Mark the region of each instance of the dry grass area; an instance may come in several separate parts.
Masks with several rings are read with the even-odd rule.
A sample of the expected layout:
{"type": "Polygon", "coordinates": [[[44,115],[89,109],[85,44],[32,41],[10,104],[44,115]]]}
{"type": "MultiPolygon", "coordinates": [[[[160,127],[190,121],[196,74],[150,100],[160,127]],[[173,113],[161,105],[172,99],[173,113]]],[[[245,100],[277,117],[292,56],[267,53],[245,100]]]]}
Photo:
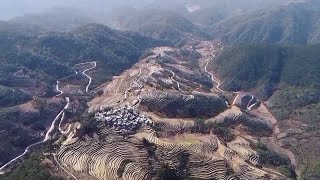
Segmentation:
{"type": "MultiPolygon", "coordinates": [[[[277,123],[277,121],[274,117],[269,111],[263,102],[257,109],[254,109],[250,112],[253,113],[255,116],[260,117],[265,120],[269,123],[273,125],[274,127],[277,123]]],[[[280,128],[276,127],[275,132],[277,134],[279,133],[279,129],[280,128]]]]}
{"type": "Polygon", "coordinates": [[[68,93],[69,94],[78,94],[82,95],[85,94],[85,90],[84,90],[83,86],[70,84],[65,84],[67,85],[62,86],[61,90],[64,92],[68,93]]]}
{"type": "Polygon", "coordinates": [[[141,113],[149,117],[155,122],[162,122],[168,124],[172,126],[182,126],[180,127],[192,126],[194,125],[194,121],[191,119],[186,119],[170,118],[166,118],[160,117],[151,112],[143,112],[141,113]]]}
{"type": "Polygon", "coordinates": [[[213,118],[211,118],[207,120],[206,119],[206,123],[222,123],[226,120],[224,119],[235,119],[240,116],[241,116],[242,112],[241,111],[238,107],[234,106],[232,106],[232,107],[226,110],[215,117],[213,118]]]}
{"type": "Polygon", "coordinates": [[[28,102],[28,103],[23,104],[19,106],[21,111],[24,112],[38,112],[39,110],[34,108],[34,105],[33,107],[32,102],[28,102]]]}

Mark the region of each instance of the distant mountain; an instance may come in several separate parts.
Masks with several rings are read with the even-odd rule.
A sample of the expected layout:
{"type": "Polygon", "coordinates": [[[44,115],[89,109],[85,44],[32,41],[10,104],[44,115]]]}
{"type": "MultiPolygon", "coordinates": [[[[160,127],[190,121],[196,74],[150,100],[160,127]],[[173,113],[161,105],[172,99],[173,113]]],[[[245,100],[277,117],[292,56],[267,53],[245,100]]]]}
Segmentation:
{"type": "Polygon", "coordinates": [[[125,12],[123,11],[114,16],[113,21],[113,25],[117,28],[121,29],[134,31],[142,34],[143,35],[149,36],[157,39],[168,40],[174,43],[178,43],[182,41],[187,37],[190,37],[191,35],[202,38],[210,38],[210,36],[203,31],[197,26],[182,16],[178,14],[171,11],[161,10],[138,10],[130,9],[131,13],[125,12]]]}
{"type": "Polygon", "coordinates": [[[97,19],[92,17],[88,14],[79,10],[70,8],[53,8],[46,12],[41,13],[27,14],[26,15],[13,18],[9,21],[12,23],[36,26],[40,27],[42,30],[51,31],[67,31],[75,29],[78,27],[86,25],[91,23],[95,23],[99,21],[97,19]]]}
{"type": "Polygon", "coordinates": [[[40,33],[41,31],[41,27],[35,25],[21,24],[15,23],[8,21],[0,21],[0,36],[2,36],[4,37],[9,35],[10,34],[14,36],[28,36],[32,35],[36,33],[40,33]]]}
{"type": "Polygon", "coordinates": [[[98,13],[98,14],[107,12],[115,8],[123,6],[142,7],[152,2],[153,0],[107,0],[109,1],[101,0],[67,0],[69,1],[61,0],[57,0],[53,1],[49,0],[11,0],[9,1],[0,1],[0,11],[1,9],[0,19],[7,20],[17,16],[22,16],[26,14],[37,14],[46,12],[52,8],[57,8],[64,7],[70,8],[77,9],[83,12],[91,14],[98,13]]]}
{"type": "Polygon", "coordinates": [[[282,4],[290,0],[267,0],[269,1],[263,0],[222,0],[224,1],[218,0],[163,0],[161,1],[154,1],[147,4],[145,8],[171,11],[180,14],[184,16],[195,24],[203,26],[210,26],[226,18],[249,12],[257,9],[261,9],[272,6],[282,4]]]}
{"type": "Polygon", "coordinates": [[[246,13],[259,9],[263,9],[269,7],[281,4],[288,0],[267,0],[269,1],[261,0],[223,0],[225,1],[217,0],[206,0],[194,1],[190,0],[185,2],[185,6],[189,11],[184,15],[194,23],[204,26],[211,26],[227,18],[240,15],[246,13]]]}
{"type": "Polygon", "coordinates": [[[219,37],[229,43],[248,43],[257,42],[289,44],[297,44],[316,43],[320,42],[320,5],[319,1],[307,1],[309,2],[289,3],[286,5],[257,11],[243,15],[230,18],[223,21],[215,25],[210,28],[214,36],[219,37]]]}

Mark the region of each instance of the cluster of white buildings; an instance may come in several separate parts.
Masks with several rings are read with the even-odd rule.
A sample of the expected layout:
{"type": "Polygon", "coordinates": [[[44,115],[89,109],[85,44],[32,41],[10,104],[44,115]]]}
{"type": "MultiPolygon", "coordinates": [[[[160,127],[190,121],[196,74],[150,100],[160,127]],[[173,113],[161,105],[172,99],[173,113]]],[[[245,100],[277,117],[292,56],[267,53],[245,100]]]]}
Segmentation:
{"type": "Polygon", "coordinates": [[[119,133],[123,135],[127,135],[132,134],[141,127],[146,126],[152,126],[153,122],[148,118],[144,115],[142,115],[137,112],[131,107],[126,106],[124,107],[107,110],[100,112],[96,113],[95,117],[97,121],[103,122],[109,127],[115,130],[119,133]]]}

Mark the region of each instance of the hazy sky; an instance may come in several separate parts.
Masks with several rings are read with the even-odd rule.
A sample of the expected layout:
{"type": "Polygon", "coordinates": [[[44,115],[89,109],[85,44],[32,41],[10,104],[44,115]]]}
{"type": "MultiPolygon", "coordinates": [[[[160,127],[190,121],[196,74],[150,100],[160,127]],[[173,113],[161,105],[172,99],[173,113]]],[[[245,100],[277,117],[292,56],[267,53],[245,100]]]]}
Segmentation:
{"type": "MultiPolygon", "coordinates": [[[[31,13],[40,12],[51,8],[51,7],[64,5],[65,3],[70,1],[66,0],[40,0],[0,0],[0,19],[7,19],[11,18],[15,16],[19,16],[23,15],[27,13],[31,13]]],[[[69,0],[72,1],[74,0],[69,0]]]]}
{"type": "Polygon", "coordinates": [[[84,9],[88,8],[93,9],[105,10],[118,6],[123,5],[127,5],[132,6],[152,1],[154,0],[0,0],[0,20],[6,20],[13,17],[17,16],[21,16],[28,13],[35,13],[45,11],[54,7],[68,7],[84,9]]]}
{"type": "MultiPolygon", "coordinates": [[[[154,1],[156,1],[156,4],[161,4],[165,3],[165,7],[172,6],[167,3],[177,2],[176,3],[186,2],[184,3],[197,3],[204,2],[209,3],[220,2],[218,3],[224,2],[228,5],[237,4],[244,4],[245,6],[253,4],[257,4],[259,2],[271,2],[288,1],[290,0],[0,0],[0,20],[6,20],[16,16],[21,16],[25,14],[35,13],[40,12],[46,11],[54,7],[67,7],[78,8],[81,10],[93,12],[98,11],[103,12],[118,6],[124,6],[122,5],[131,6],[139,6],[148,4],[154,1]]],[[[320,1],[320,0],[316,0],[316,1],[320,1]]]]}
{"type": "MultiPolygon", "coordinates": [[[[64,4],[69,1],[67,0],[40,0],[0,0],[0,18],[2,19],[6,19],[11,18],[15,16],[20,16],[26,13],[40,12],[47,9],[55,6],[59,6],[64,4]]],[[[74,0],[69,0],[72,1],[74,0]]]]}

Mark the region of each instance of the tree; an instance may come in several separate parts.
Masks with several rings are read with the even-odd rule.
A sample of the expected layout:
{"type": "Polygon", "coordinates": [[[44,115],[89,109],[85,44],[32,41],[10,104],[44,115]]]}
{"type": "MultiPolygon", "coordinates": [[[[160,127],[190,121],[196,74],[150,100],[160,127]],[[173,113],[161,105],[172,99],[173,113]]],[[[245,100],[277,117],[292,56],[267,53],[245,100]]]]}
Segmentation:
{"type": "Polygon", "coordinates": [[[100,96],[99,97],[103,95],[103,90],[99,90],[99,92],[98,90],[96,94],[98,95],[96,96],[100,96]]]}
{"type": "Polygon", "coordinates": [[[34,153],[24,162],[15,169],[12,173],[5,176],[1,176],[0,179],[1,180],[20,180],[24,179],[29,180],[60,180],[60,178],[54,177],[50,174],[49,170],[48,170],[42,165],[41,164],[41,159],[44,157],[40,154],[34,153]]]}
{"type": "Polygon", "coordinates": [[[316,180],[320,179],[320,161],[316,162],[318,163],[314,163],[316,164],[312,166],[305,169],[302,173],[303,180],[316,180]]]}
{"type": "Polygon", "coordinates": [[[171,169],[168,164],[163,164],[157,173],[157,178],[160,180],[182,180],[182,178],[178,177],[175,170],[171,169]]]}

